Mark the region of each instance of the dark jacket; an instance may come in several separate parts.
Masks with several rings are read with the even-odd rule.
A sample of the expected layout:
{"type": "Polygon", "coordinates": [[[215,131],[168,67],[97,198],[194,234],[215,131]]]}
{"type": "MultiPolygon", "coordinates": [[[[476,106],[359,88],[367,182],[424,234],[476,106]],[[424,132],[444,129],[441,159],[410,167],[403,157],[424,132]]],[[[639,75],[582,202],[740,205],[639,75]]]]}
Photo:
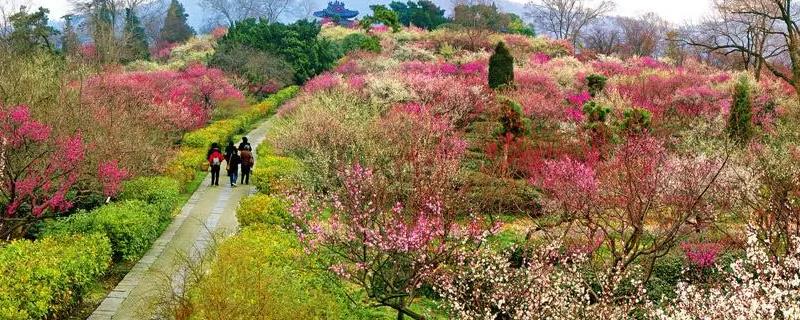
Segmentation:
{"type": "Polygon", "coordinates": [[[252,150],[251,144],[248,142],[243,142],[239,144],[238,149],[239,150],[252,150]]]}
{"type": "Polygon", "coordinates": [[[228,163],[228,175],[230,175],[234,173],[238,173],[239,166],[241,163],[241,159],[239,155],[235,153],[232,153],[229,158],[228,163]]]}
{"type": "Polygon", "coordinates": [[[225,157],[226,161],[229,161],[230,159],[231,154],[232,154],[236,151],[236,147],[232,144],[229,144],[225,149],[225,157]]]}

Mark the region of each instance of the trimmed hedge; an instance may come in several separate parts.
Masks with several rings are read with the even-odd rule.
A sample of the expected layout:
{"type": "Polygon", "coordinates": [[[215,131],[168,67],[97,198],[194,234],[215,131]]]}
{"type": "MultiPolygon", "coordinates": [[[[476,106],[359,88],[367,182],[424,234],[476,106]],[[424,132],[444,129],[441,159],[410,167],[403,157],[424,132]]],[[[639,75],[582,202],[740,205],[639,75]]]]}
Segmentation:
{"type": "Polygon", "coordinates": [[[205,159],[206,152],[212,143],[224,144],[238,134],[243,134],[259,120],[274,113],[279,106],[296,95],[299,90],[299,86],[292,86],[283,89],[251,107],[248,111],[234,118],[215,122],[206,127],[185,134],[182,140],[182,147],[177,157],[167,165],[165,172],[167,176],[176,180],[184,187],[194,179],[194,175],[200,168],[205,159]]]}
{"type": "Polygon", "coordinates": [[[242,199],[237,210],[237,217],[238,221],[241,226],[247,226],[258,223],[281,226],[285,228],[291,226],[291,217],[288,208],[289,204],[286,200],[279,198],[263,194],[257,194],[252,196],[242,199]]]}
{"type": "Polygon", "coordinates": [[[277,156],[266,156],[264,157],[259,157],[258,163],[255,167],[252,174],[254,185],[261,193],[272,194],[279,194],[283,192],[288,191],[297,184],[297,178],[302,172],[302,164],[294,158],[277,156]]]}
{"type": "Polygon", "coordinates": [[[165,177],[140,177],[123,183],[123,191],[119,194],[118,198],[122,200],[142,200],[157,207],[159,211],[166,212],[171,212],[175,206],[180,195],[180,191],[181,187],[179,182],[173,179],[165,177]]]}
{"type": "Polygon", "coordinates": [[[99,277],[105,273],[111,262],[112,249],[109,240],[100,234],[60,237],[49,237],[35,241],[21,240],[11,242],[0,249],[0,303],[0,319],[14,320],[51,318],[49,316],[59,314],[75,304],[85,289],[99,277]]]}
{"type": "Polygon", "coordinates": [[[329,281],[323,274],[313,271],[311,267],[313,263],[304,252],[300,244],[295,236],[278,228],[264,225],[255,225],[244,229],[238,234],[222,242],[217,250],[217,255],[206,277],[193,287],[190,295],[193,314],[192,318],[203,319],[353,319],[367,318],[361,311],[349,304],[343,294],[336,291],[342,288],[329,281]]]}
{"type": "Polygon", "coordinates": [[[134,261],[141,257],[150,247],[153,241],[157,239],[168,224],[171,219],[171,211],[161,211],[158,207],[139,200],[128,200],[103,206],[88,212],[83,212],[61,219],[56,220],[46,224],[43,230],[43,237],[62,235],[99,233],[106,235],[111,242],[114,259],[119,260],[134,261]]]}
{"type": "Polygon", "coordinates": [[[267,98],[261,102],[251,107],[248,111],[243,114],[231,119],[221,120],[213,123],[203,128],[187,133],[182,140],[182,145],[194,148],[207,148],[214,142],[222,144],[237,134],[245,133],[247,129],[260,119],[275,112],[277,107],[294,96],[300,88],[293,86],[282,90],[267,98]]]}

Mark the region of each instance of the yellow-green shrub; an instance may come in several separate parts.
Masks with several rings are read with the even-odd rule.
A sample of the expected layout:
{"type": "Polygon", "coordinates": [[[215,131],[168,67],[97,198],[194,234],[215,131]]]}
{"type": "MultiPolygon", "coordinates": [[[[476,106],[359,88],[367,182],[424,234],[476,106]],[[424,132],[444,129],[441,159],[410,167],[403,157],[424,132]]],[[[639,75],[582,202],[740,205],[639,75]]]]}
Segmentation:
{"type": "Polygon", "coordinates": [[[253,174],[254,185],[260,192],[268,194],[279,194],[290,189],[297,184],[299,174],[302,172],[302,166],[300,162],[293,158],[277,156],[267,156],[259,158],[254,169],[253,174]]]}
{"type": "Polygon", "coordinates": [[[192,319],[352,319],[360,317],[352,313],[350,307],[342,297],[332,294],[335,290],[326,279],[317,272],[310,269],[311,263],[295,236],[277,228],[263,225],[256,225],[242,229],[240,234],[226,240],[219,246],[216,257],[207,276],[193,288],[191,303],[193,310],[192,319]]]}
{"type": "Polygon", "coordinates": [[[0,249],[0,319],[10,320],[37,319],[51,318],[55,314],[62,312],[72,306],[88,286],[106,271],[111,261],[111,245],[105,236],[97,234],[45,238],[36,241],[20,240],[9,243],[0,249]]]}
{"type": "Polygon", "coordinates": [[[158,207],[139,200],[128,200],[121,202],[105,205],[91,211],[74,214],[68,217],[47,223],[43,228],[42,233],[43,237],[48,237],[65,235],[101,233],[107,236],[111,243],[115,260],[121,260],[134,261],[140,258],[150,247],[166,227],[171,219],[171,211],[160,211],[158,207]]]}
{"type": "Polygon", "coordinates": [[[290,226],[290,215],[288,209],[288,204],[285,200],[278,197],[262,194],[257,194],[246,198],[241,201],[237,210],[236,214],[239,224],[243,226],[247,226],[259,223],[286,227],[290,226]]]}
{"type": "Polygon", "coordinates": [[[179,182],[173,179],[165,177],[140,177],[123,183],[123,190],[118,197],[123,200],[142,200],[157,207],[160,211],[171,212],[180,194],[180,186],[179,182]]]}

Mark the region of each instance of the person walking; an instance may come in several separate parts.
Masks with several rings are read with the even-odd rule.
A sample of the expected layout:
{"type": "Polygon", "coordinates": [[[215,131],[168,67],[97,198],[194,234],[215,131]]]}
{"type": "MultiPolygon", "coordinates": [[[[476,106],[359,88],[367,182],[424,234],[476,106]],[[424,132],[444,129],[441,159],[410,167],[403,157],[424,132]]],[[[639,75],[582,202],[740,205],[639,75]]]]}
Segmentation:
{"type": "Polygon", "coordinates": [[[237,149],[241,151],[246,149],[252,151],[252,148],[249,142],[247,137],[242,137],[242,141],[239,145],[237,149]]]}
{"type": "Polygon", "coordinates": [[[238,178],[238,173],[239,167],[241,163],[241,159],[237,152],[238,151],[234,148],[229,158],[228,163],[228,173],[230,180],[231,187],[236,187],[236,183],[238,178]]]}
{"type": "Polygon", "coordinates": [[[229,139],[228,144],[225,149],[225,159],[226,161],[230,161],[231,154],[236,152],[236,148],[233,141],[234,140],[230,140],[229,139]]]}
{"type": "Polygon", "coordinates": [[[219,186],[219,178],[221,165],[224,158],[217,143],[213,143],[207,154],[207,160],[208,160],[211,173],[211,186],[219,186]]]}
{"type": "Polygon", "coordinates": [[[248,144],[244,149],[241,149],[239,153],[241,161],[241,184],[245,185],[249,184],[249,180],[252,168],[254,165],[254,158],[248,144]]]}

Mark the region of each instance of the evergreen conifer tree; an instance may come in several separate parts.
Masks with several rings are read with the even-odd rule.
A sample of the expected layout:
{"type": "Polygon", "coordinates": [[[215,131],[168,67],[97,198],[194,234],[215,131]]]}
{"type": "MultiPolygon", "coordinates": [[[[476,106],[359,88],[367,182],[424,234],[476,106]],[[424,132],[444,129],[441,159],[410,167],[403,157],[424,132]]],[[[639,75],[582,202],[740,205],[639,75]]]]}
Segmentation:
{"type": "Polygon", "coordinates": [[[505,86],[512,85],[514,81],[513,58],[503,42],[502,41],[497,44],[495,51],[490,58],[489,63],[488,83],[490,88],[495,89],[505,86]]]}
{"type": "Polygon", "coordinates": [[[144,60],[149,58],[148,42],[147,44],[145,31],[139,19],[134,12],[129,8],[125,8],[125,25],[123,31],[124,49],[122,62],[129,62],[141,59],[144,60]]]}
{"type": "Polygon", "coordinates": [[[188,14],[185,13],[185,10],[182,4],[176,0],[172,0],[167,12],[164,23],[159,36],[160,41],[171,43],[184,42],[193,36],[195,32],[187,23],[188,14]]]}
{"type": "Polygon", "coordinates": [[[752,106],[750,92],[751,90],[749,82],[746,76],[742,76],[734,88],[734,94],[727,126],[727,131],[730,137],[735,141],[741,144],[747,143],[753,134],[752,123],[752,106]]]}
{"type": "Polygon", "coordinates": [[[71,56],[77,54],[80,44],[75,28],[72,22],[72,15],[67,15],[63,17],[65,23],[62,35],[61,44],[61,50],[65,56],[71,56]]]}

